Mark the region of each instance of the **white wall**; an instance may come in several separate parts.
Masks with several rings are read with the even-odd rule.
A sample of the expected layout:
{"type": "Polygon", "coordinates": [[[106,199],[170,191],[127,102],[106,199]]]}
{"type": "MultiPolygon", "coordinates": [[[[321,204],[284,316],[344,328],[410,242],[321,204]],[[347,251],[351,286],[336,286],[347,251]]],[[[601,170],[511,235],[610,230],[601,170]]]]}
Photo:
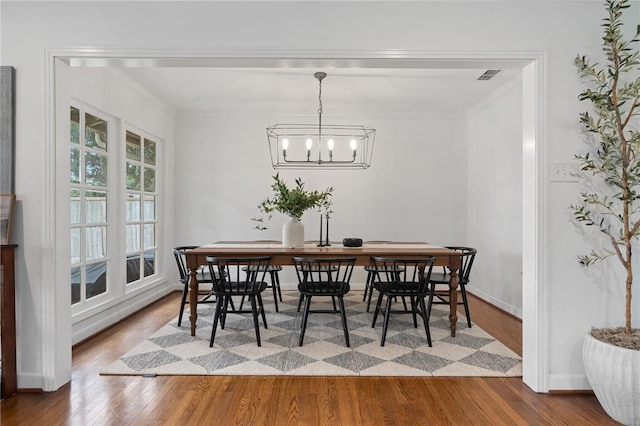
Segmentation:
{"type": "MultiPolygon", "coordinates": [[[[25,385],[25,378],[41,378],[47,390],[55,389],[69,378],[49,365],[46,355],[57,348],[43,344],[44,316],[56,317],[56,306],[42,305],[58,288],[44,267],[49,265],[55,243],[47,228],[55,221],[47,183],[51,176],[51,151],[47,145],[53,142],[48,124],[50,107],[47,53],[54,49],[75,48],[89,54],[96,49],[155,50],[159,52],[202,52],[208,50],[236,52],[257,51],[277,57],[281,54],[303,58],[306,51],[326,52],[325,58],[354,52],[355,56],[375,52],[392,56],[396,52],[423,51],[439,56],[511,51],[544,52],[543,81],[548,81],[548,91],[543,93],[545,104],[541,105],[544,131],[539,141],[538,190],[546,197],[537,232],[545,246],[538,248],[541,264],[537,284],[548,301],[541,323],[548,324],[548,370],[539,372],[551,389],[575,389],[587,387],[579,355],[584,333],[595,323],[621,323],[620,309],[606,310],[600,305],[604,290],[589,282],[573,257],[588,246],[567,219],[566,205],[573,192],[569,185],[551,186],[545,174],[548,163],[567,160],[581,147],[576,115],[584,108],[575,99],[580,90],[572,60],[577,53],[592,54],[599,51],[602,4],[592,1],[541,2],[535,1],[405,2],[336,2],[329,7],[323,2],[24,2],[2,1],[1,64],[17,67],[17,107],[16,188],[19,201],[16,221],[17,275],[19,385],[25,385]]],[[[238,171],[255,167],[237,163],[238,171]]],[[[630,15],[638,17],[636,1],[630,15]]]]}
{"type": "Polygon", "coordinates": [[[468,113],[467,190],[467,238],[462,242],[478,249],[468,289],[475,294],[517,316],[522,318],[522,144],[522,82],[520,76],[506,85],[476,106],[468,113]]]}

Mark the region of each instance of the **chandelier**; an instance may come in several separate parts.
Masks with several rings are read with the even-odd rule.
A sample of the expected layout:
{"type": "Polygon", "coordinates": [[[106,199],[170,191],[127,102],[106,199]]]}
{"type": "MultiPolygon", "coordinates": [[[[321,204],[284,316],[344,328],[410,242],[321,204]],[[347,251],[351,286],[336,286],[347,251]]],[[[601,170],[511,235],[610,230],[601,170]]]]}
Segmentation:
{"type": "Polygon", "coordinates": [[[319,81],[319,96],[318,125],[300,124],[276,124],[266,128],[272,164],[274,169],[279,168],[338,168],[365,169],[370,166],[375,136],[375,129],[359,125],[323,125],[322,120],[323,109],[322,102],[322,81],[328,75],[323,72],[315,72],[314,77],[319,81]]]}

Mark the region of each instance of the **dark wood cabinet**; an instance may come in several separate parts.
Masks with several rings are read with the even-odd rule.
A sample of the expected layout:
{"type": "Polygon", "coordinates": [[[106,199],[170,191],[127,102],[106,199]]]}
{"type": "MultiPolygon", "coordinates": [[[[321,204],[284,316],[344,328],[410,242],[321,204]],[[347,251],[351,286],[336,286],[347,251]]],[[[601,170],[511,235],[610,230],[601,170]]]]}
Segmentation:
{"type": "Polygon", "coordinates": [[[0,248],[1,266],[0,283],[0,339],[1,351],[0,398],[5,398],[16,393],[17,389],[16,354],[16,328],[15,305],[15,253],[16,245],[2,245],[0,248]]]}

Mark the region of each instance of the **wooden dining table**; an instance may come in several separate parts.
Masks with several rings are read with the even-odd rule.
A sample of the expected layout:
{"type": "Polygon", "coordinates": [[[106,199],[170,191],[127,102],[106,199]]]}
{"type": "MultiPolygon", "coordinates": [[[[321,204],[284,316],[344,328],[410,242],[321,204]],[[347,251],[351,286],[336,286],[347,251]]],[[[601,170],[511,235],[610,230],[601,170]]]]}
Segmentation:
{"type": "Polygon", "coordinates": [[[356,265],[364,266],[370,265],[372,256],[406,258],[436,257],[434,265],[447,267],[450,272],[449,291],[449,298],[450,310],[449,315],[451,336],[455,336],[456,332],[457,316],[458,271],[461,265],[460,253],[453,250],[423,242],[366,242],[360,247],[346,247],[339,243],[333,243],[329,246],[319,246],[314,242],[305,243],[303,247],[291,248],[283,247],[280,242],[230,241],[225,241],[201,246],[185,253],[187,267],[190,273],[189,290],[189,298],[191,335],[195,336],[196,329],[198,286],[197,273],[198,267],[207,263],[206,258],[210,256],[221,257],[247,257],[270,256],[270,265],[293,265],[293,256],[318,257],[338,257],[347,256],[356,258],[356,265]]]}

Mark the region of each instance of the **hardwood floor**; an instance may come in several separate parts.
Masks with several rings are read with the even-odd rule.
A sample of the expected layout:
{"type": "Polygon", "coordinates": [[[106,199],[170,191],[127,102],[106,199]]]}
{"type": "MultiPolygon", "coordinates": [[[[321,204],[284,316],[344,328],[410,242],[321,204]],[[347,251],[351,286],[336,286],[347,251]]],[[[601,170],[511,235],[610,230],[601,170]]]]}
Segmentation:
{"type": "MultiPolygon", "coordinates": [[[[5,425],[150,425],[194,425],[198,424],[227,425],[416,425],[420,424],[485,425],[611,425],[618,424],[607,417],[592,394],[536,394],[517,378],[413,378],[391,377],[273,377],[203,376],[199,377],[159,376],[154,378],[98,376],[100,368],[116,359],[178,314],[179,296],[175,292],[121,323],[74,348],[72,381],[54,393],[21,393],[0,402],[0,424],[5,425]]],[[[477,299],[471,298],[472,320],[516,352],[521,353],[521,322],[477,299]]]]}

